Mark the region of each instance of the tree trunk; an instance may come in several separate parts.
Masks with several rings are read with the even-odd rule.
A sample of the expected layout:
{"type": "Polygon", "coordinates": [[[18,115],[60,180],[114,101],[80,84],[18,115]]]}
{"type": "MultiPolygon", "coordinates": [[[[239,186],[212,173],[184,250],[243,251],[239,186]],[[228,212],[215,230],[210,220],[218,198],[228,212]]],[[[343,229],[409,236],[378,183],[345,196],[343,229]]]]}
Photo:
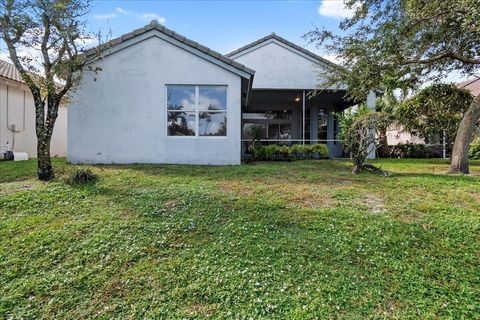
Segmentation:
{"type": "Polygon", "coordinates": [[[361,172],[363,168],[363,162],[360,160],[356,158],[353,158],[353,165],[352,172],[353,174],[357,174],[361,172]]]}
{"type": "Polygon", "coordinates": [[[380,157],[389,157],[389,155],[390,151],[388,146],[387,131],[387,127],[383,126],[382,126],[378,128],[378,139],[379,145],[377,149],[378,153],[380,157]]]}
{"type": "Polygon", "coordinates": [[[469,174],[468,157],[468,150],[475,127],[480,118],[480,95],[476,97],[463,117],[460,124],[456,135],[451,157],[451,164],[448,173],[453,174],[469,174]]]}
{"type": "Polygon", "coordinates": [[[38,166],[37,173],[38,179],[44,181],[48,181],[54,178],[54,174],[50,156],[50,143],[51,137],[43,136],[37,138],[37,160],[38,166]]]}
{"type": "Polygon", "coordinates": [[[54,178],[54,174],[50,156],[50,145],[54,126],[58,113],[59,99],[55,100],[49,95],[47,99],[48,103],[46,110],[45,109],[45,104],[38,96],[35,103],[36,115],[36,124],[37,146],[37,165],[38,163],[37,175],[39,180],[46,181],[50,180],[54,178]],[[45,115],[45,110],[48,113],[45,115]]]}

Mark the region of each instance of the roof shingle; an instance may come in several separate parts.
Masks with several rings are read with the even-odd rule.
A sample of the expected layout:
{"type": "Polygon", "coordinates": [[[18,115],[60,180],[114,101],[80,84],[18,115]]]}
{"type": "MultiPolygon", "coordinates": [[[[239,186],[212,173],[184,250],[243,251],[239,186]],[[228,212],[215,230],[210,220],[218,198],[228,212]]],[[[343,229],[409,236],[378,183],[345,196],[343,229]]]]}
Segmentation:
{"type": "Polygon", "coordinates": [[[274,33],[272,33],[251,43],[244,46],[225,55],[226,57],[231,57],[239,53],[255,46],[271,39],[277,40],[278,41],[297,50],[310,57],[314,59],[322,62],[330,66],[335,68],[339,68],[340,66],[302,47],[281,37],[274,33]]]}
{"type": "Polygon", "coordinates": [[[20,74],[16,69],[14,65],[6,61],[2,60],[0,60],[0,77],[3,77],[20,83],[24,83],[24,82],[20,74]]]}
{"type": "Polygon", "coordinates": [[[252,76],[254,75],[255,71],[213,50],[183,36],[159,24],[156,20],[152,20],[149,24],[141,28],[132,31],[117,38],[113,39],[99,47],[90,50],[89,52],[93,53],[97,50],[101,49],[100,50],[108,48],[118,44],[124,41],[152,30],[156,30],[169,36],[181,42],[202,52],[235,68],[245,72],[252,76]]]}

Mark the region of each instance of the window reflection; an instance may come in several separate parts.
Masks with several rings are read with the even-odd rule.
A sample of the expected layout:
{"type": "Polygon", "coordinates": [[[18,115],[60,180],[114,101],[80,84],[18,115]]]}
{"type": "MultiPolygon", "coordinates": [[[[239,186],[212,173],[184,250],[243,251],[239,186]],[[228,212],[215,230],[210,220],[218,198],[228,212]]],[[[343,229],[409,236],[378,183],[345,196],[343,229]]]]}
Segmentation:
{"type": "Polygon", "coordinates": [[[199,110],[226,110],[226,101],[227,97],[226,92],[226,86],[199,86],[199,110]]]}
{"type": "Polygon", "coordinates": [[[168,112],[168,118],[167,125],[168,135],[175,136],[195,136],[195,112],[168,112]]]}
{"type": "Polygon", "coordinates": [[[167,88],[167,136],[227,136],[227,86],[203,86],[181,85],[169,85],[167,88]]]}
{"type": "Polygon", "coordinates": [[[199,115],[199,136],[225,136],[226,134],[227,123],[226,112],[201,112],[199,115]]]}
{"type": "Polygon", "coordinates": [[[195,86],[174,85],[176,86],[168,86],[167,91],[167,106],[168,110],[195,110],[195,86]]]}

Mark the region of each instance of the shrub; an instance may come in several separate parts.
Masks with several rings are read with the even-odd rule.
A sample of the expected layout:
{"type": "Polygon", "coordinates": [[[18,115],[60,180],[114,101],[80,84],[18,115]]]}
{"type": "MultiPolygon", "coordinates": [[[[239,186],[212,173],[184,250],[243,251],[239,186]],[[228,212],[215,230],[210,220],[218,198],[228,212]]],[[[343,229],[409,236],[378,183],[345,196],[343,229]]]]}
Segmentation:
{"type": "Polygon", "coordinates": [[[469,158],[472,159],[476,160],[480,160],[480,138],[477,138],[473,140],[474,141],[470,144],[469,151],[469,158]]]}
{"type": "Polygon", "coordinates": [[[310,158],[312,154],[319,154],[318,158],[328,158],[328,148],[325,144],[321,144],[305,145],[297,144],[290,147],[285,145],[268,145],[264,146],[258,145],[252,145],[249,147],[249,151],[252,155],[254,161],[266,160],[267,161],[274,160],[279,158],[286,159],[291,159],[293,154],[300,155],[301,158],[310,158]]]}
{"type": "Polygon", "coordinates": [[[320,158],[328,158],[328,149],[327,145],[323,144],[314,144],[309,146],[312,153],[318,153],[320,158]]]}
{"type": "Polygon", "coordinates": [[[264,155],[264,150],[263,146],[259,145],[253,145],[249,146],[249,151],[252,155],[254,161],[255,159],[255,161],[263,159],[264,155]]]}
{"type": "Polygon", "coordinates": [[[304,153],[305,151],[305,145],[300,144],[296,144],[290,147],[293,154],[294,153],[304,153]]]}
{"type": "Polygon", "coordinates": [[[396,158],[429,158],[433,157],[433,153],[428,146],[420,144],[400,144],[395,146],[391,146],[390,156],[396,158]]]}
{"type": "Polygon", "coordinates": [[[292,154],[292,151],[290,147],[288,146],[282,145],[284,146],[276,146],[276,150],[277,154],[281,155],[284,158],[290,158],[292,154]]]}
{"type": "Polygon", "coordinates": [[[374,112],[370,112],[363,114],[354,116],[353,120],[348,128],[340,128],[345,131],[343,142],[344,146],[346,152],[350,153],[353,164],[352,172],[356,174],[366,169],[377,171],[379,169],[367,164],[367,159],[369,154],[374,151],[377,140],[376,139],[376,128],[384,125],[388,121],[384,115],[385,114],[374,112]]]}
{"type": "Polygon", "coordinates": [[[263,147],[264,149],[264,156],[265,160],[273,160],[276,152],[277,150],[277,146],[272,144],[273,145],[268,145],[263,147]]]}
{"type": "Polygon", "coordinates": [[[69,174],[66,180],[67,184],[74,185],[82,185],[95,182],[98,180],[98,176],[94,173],[88,168],[78,168],[69,174]]]}

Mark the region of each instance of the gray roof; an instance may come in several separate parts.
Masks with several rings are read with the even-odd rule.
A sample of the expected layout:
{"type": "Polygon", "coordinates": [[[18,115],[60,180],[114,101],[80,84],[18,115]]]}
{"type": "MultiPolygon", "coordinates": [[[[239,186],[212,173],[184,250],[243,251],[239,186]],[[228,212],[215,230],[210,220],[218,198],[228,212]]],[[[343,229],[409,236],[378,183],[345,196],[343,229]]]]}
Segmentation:
{"type": "Polygon", "coordinates": [[[0,60],[0,77],[6,78],[20,83],[24,83],[24,82],[20,74],[16,69],[14,65],[10,63],[3,60],[0,60]]]}
{"type": "Polygon", "coordinates": [[[231,57],[241,52],[253,47],[266,41],[272,39],[274,39],[287,45],[303,53],[316,60],[320,61],[338,69],[340,66],[300,46],[281,37],[274,33],[272,33],[264,37],[242,47],[227,54],[226,55],[227,57],[231,57]]]}
{"type": "Polygon", "coordinates": [[[152,30],[156,30],[177,40],[208,55],[229,65],[235,68],[245,72],[251,75],[254,75],[255,71],[213,50],[183,36],[171,30],[160,24],[156,20],[152,20],[150,23],[143,27],[132,31],[117,38],[113,39],[99,47],[90,50],[87,54],[95,51],[93,50],[105,49],[119,44],[127,40],[135,37],[145,33],[152,30]]]}

